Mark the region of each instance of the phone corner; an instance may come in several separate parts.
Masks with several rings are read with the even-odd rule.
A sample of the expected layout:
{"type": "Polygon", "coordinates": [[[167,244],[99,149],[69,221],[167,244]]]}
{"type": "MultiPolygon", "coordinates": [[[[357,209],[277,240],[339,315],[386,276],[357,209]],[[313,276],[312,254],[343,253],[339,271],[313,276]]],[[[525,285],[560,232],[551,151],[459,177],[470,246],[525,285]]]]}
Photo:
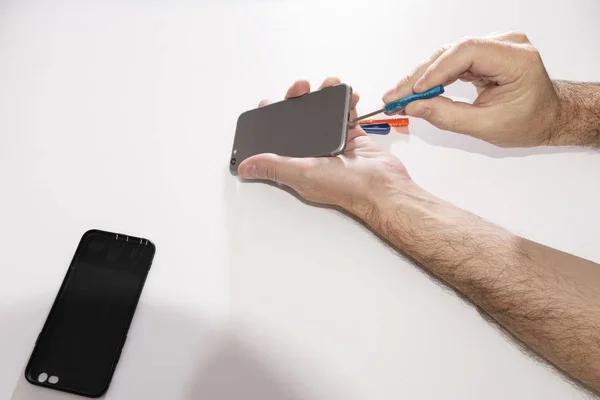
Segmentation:
{"type": "Polygon", "coordinates": [[[231,165],[231,161],[228,169],[229,171],[229,172],[233,177],[237,177],[238,175],[238,165],[231,165]]]}
{"type": "Polygon", "coordinates": [[[33,376],[32,377],[31,370],[32,366],[30,365],[32,361],[29,361],[23,372],[23,375],[26,381],[27,382],[32,385],[39,387],[46,387],[41,383],[33,376]]]}
{"type": "Polygon", "coordinates": [[[353,90],[352,86],[346,83],[340,83],[339,85],[345,87],[351,94],[353,90]]]}
{"type": "Polygon", "coordinates": [[[148,246],[153,254],[157,253],[156,252],[156,244],[152,241],[148,239],[143,239],[146,240],[146,246],[148,246]]]}
{"type": "Polygon", "coordinates": [[[108,391],[110,385],[110,381],[106,386],[102,388],[99,392],[95,393],[87,393],[83,395],[90,398],[99,398],[105,395],[108,391]]]}
{"type": "Polygon", "coordinates": [[[87,237],[99,234],[105,233],[105,232],[98,229],[88,229],[82,234],[81,238],[83,239],[87,237]]]}
{"type": "Polygon", "coordinates": [[[333,151],[330,155],[334,157],[339,155],[343,153],[345,150],[347,143],[347,135],[345,135],[344,139],[338,148],[333,151]]]}
{"type": "Polygon", "coordinates": [[[38,384],[37,381],[30,376],[30,367],[29,362],[28,364],[23,371],[23,375],[26,381],[31,384],[36,385],[38,384]]]}
{"type": "Polygon", "coordinates": [[[237,175],[237,171],[240,163],[239,158],[240,154],[238,152],[235,141],[234,142],[232,148],[229,154],[228,171],[229,169],[230,174],[235,175],[233,176],[237,175]]]}
{"type": "Polygon", "coordinates": [[[238,129],[239,126],[248,115],[257,110],[256,108],[253,109],[245,110],[238,115],[236,122],[236,131],[237,133],[238,129]]]}
{"type": "Polygon", "coordinates": [[[103,387],[99,388],[99,390],[97,391],[92,392],[88,391],[70,391],[70,393],[90,398],[99,398],[105,396],[109,389],[112,381],[113,375],[112,373],[108,378],[103,387]]]}

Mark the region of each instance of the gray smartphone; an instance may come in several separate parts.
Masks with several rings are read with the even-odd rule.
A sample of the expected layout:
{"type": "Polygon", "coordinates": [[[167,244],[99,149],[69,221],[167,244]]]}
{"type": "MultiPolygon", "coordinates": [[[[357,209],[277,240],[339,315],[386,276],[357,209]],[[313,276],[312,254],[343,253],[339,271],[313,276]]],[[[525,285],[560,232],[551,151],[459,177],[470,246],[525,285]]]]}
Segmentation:
{"type": "Polygon", "coordinates": [[[236,176],[239,163],[256,154],[269,153],[292,157],[310,157],[333,156],[343,153],[346,144],[352,97],[352,88],[345,84],[338,84],[296,98],[292,98],[242,113],[238,119],[230,161],[230,172],[236,176]]]}

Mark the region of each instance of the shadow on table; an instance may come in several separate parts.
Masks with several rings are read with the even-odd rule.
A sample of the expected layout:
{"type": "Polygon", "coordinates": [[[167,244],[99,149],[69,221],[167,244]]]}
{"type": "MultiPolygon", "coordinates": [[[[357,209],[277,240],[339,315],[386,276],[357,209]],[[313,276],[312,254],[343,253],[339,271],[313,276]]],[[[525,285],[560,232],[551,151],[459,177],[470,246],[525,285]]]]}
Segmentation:
{"type": "Polygon", "coordinates": [[[185,398],[187,400],[202,400],[206,399],[223,400],[253,399],[268,400],[302,400],[299,396],[294,393],[290,386],[277,377],[278,372],[274,368],[270,368],[264,360],[248,346],[231,335],[224,340],[208,362],[197,370],[195,374],[196,378],[191,385],[185,398]]]}
{"type": "Polygon", "coordinates": [[[410,133],[431,145],[436,146],[460,150],[471,153],[481,154],[489,157],[496,158],[522,157],[526,156],[542,154],[571,153],[581,153],[590,152],[590,150],[580,147],[554,147],[544,146],[529,148],[505,148],[499,147],[479,139],[474,138],[470,136],[446,131],[442,131],[432,127],[425,129],[412,129],[410,133]]]}
{"type": "MultiPolygon", "coordinates": [[[[130,336],[115,372],[111,386],[103,398],[118,399],[224,400],[245,399],[278,400],[300,400],[278,376],[261,355],[261,351],[252,348],[251,342],[243,339],[244,333],[241,328],[231,326],[210,329],[198,319],[191,318],[169,307],[159,307],[147,304],[140,304],[130,331],[130,336]]],[[[13,328],[0,335],[5,345],[19,343],[21,349],[25,340],[19,336],[25,327],[30,332],[33,326],[41,326],[46,313],[40,319],[40,309],[48,310],[50,305],[42,301],[13,307],[10,311],[2,310],[0,321],[13,328]]],[[[29,352],[23,357],[21,370],[10,400],[73,400],[84,398],[58,391],[32,385],[26,381],[23,370],[29,356],[29,352]]]]}

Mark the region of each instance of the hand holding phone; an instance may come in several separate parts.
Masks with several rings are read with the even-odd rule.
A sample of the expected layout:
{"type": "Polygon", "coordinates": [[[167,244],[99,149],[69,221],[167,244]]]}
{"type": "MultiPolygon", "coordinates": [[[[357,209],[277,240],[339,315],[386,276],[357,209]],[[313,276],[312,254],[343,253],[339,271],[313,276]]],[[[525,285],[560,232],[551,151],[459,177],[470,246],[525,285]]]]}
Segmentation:
{"type": "MultiPolygon", "coordinates": [[[[301,158],[280,157],[267,154],[256,155],[244,161],[239,167],[239,174],[243,179],[254,180],[270,180],[293,190],[310,202],[336,206],[358,215],[365,210],[371,209],[371,200],[385,197],[392,181],[401,185],[412,182],[410,177],[401,162],[392,154],[380,148],[365,132],[360,125],[353,125],[348,131],[348,140],[343,153],[335,157],[301,158]]],[[[304,95],[310,93],[310,85],[305,81],[296,81],[288,91],[287,97],[304,95]]],[[[360,97],[354,93],[351,108],[351,118],[356,118],[358,114],[356,107],[360,97]]],[[[335,78],[327,78],[321,86],[331,86],[340,82],[335,78]]]]}

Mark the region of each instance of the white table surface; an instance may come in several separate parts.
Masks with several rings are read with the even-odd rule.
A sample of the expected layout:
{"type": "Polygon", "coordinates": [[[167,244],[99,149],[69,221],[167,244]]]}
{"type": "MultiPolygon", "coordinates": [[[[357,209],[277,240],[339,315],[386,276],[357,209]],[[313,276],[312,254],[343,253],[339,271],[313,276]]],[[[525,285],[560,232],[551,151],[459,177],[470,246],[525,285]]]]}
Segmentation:
{"type": "MultiPolygon", "coordinates": [[[[91,227],[147,237],[157,243],[156,257],[107,399],[255,399],[268,400],[347,399],[583,399],[587,395],[516,347],[466,303],[420,271],[351,219],[332,210],[309,207],[282,190],[261,184],[244,184],[228,174],[228,158],[237,115],[265,97],[279,99],[293,80],[304,77],[317,85],[327,75],[338,75],[362,95],[361,111],[379,106],[382,93],[439,46],[469,36],[514,29],[523,30],[540,49],[552,77],[600,81],[600,3],[596,0],[561,2],[505,0],[489,5],[482,1],[373,0],[357,2],[257,1],[110,1],[100,2],[7,0],[0,3],[0,343],[0,399],[65,399],[73,397],[27,384],[23,377],[24,366],[82,233],[91,227]]],[[[403,160],[415,180],[433,193],[536,241],[600,262],[600,153],[560,149],[504,150],[412,120],[409,135],[393,134],[375,139],[403,160]]],[[[473,98],[474,90],[457,84],[448,90],[450,96],[473,98]]]]}

